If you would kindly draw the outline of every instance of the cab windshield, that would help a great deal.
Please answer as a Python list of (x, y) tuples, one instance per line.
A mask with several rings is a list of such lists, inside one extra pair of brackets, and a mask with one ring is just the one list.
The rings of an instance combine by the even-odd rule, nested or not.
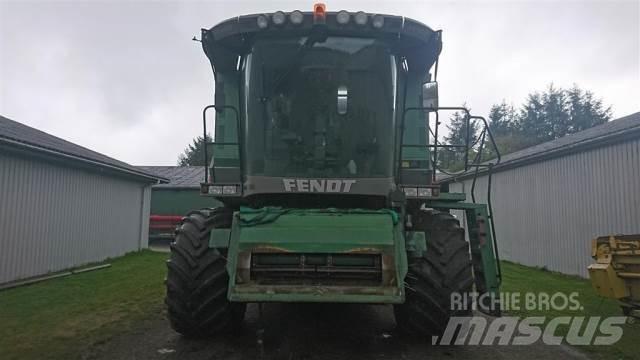
[(320, 41), (311, 41), (306, 37), (257, 40), (243, 66), (244, 95), (246, 174), (279, 177), (323, 177), (364, 178), (392, 176), (396, 87), (396, 61), (383, 42), (367, 38), (329, 37)]

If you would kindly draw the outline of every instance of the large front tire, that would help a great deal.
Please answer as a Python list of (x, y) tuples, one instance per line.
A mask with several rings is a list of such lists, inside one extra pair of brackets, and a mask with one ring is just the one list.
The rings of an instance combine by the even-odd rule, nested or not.
[(464, 231), (460, 226), (458, 220), (448, 213), (433, 211), (419, 211), (413, 218), (414, 224), (413, 231), (424, 231), (427, 242), (427, 251), (420, 257), (409, 258), (409, 268), (405, 283), (405, 303), (394, 306), (394, 310), (397, 324), (402, 331), (417, 336), (438, 336), (443, 333), (451, 316), (470, 316), (470, 309), (453, 309), (451, 302), (452, 294), (458, 293), (464, 296), (472, 291), (473, 280), (471, 263), (468, 244), (465, 240)]
[(168, 318), (173, 329), (186, 337), (205, 337), (234, 328), (242, 322), (245, 310), (245, 304), (228, 302), (227, 291), (229, 278), (226, 269), (226, 260), (225, 253), (217, 249), (209, 247), (209, 235), (213, 228), (230, 228), (232, 219), (232, 211), (227, 208), (217, 208), (212, 210), (194, 211), (184, 218), (176, 233), (175, 241), (171, 245), (171, 255), (167, 263), (168, 269), (165, 301), (168, 307)]

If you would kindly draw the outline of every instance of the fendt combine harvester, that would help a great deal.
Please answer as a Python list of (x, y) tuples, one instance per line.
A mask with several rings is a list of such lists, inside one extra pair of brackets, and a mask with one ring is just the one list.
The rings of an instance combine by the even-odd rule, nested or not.
[[(451, 307), (452, 294), (498, 294), (500, 277), (490, 205), (466, 202), (465, 193), (448, 193), (448, 187), (435, 181), (439, 150), (446, 149), (464, 154), (464, 170), (478, 173), (479, 168), (493, 165), (480, 159), (487, 138), (496, 147), (485, 120), (457, 107), (438, 107), (436, 79), (438, 58), (442, 48), (441, 33), (409, 18), (357, 12), (326, 12), (324, 4), (316, 4), (311, 12), (281, 12), (235, 17), (201, 33), (202, 46), (212, 65), (215, 78), (215, 103), (202, 111), (206, 139), (209, 109), (215, 111), (214, 142), (207, 144), (204, 157), (207, 170), (200, 192), (219, 201), (223, 206), (191, 212), (179, 226), (168, 264), (166, 304), (173, 329), (187, 336), (205, 336), (233, 328), (242, 322), (246, 303), (283, 302), (313, 302), (394, 304), (397, 327), (417, 336), (442, 333), (450, 317), (468, 315), (470, 310)], [(444, 144), (437, 142), (440, 111), (460, 111), (467, 123), (478, 122), (484, 129), (476, 140), (468, 136), (464, 144)], [(465, 231), (450, 211), (455, 209), (464, 211), (469, 241), (465, 240)], [(483, 309), (499, 312), (497, 305)]]

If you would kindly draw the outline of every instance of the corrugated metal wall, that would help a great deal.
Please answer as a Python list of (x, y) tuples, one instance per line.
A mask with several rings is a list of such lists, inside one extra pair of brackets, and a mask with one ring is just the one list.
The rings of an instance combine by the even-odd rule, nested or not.
[(145, 247), (147, 243), (150, 194), (150, 186), (82, 170), (49, 164), (45, 162), (0, 153), (0, 283), (35, 276), (113, 257)]
[[(494, 173), (492, 198), (497, 235), (501, 258), (530, 266), (544, 266), (550, 270), (587, 277), (587, 266), (593, 261), (590, 257), (590, 240), (599, 235), (640, 233), (640, 140), (621, 143)], [(487, 176), (478, 179), (476, 193), (478, 202), (486, 202)], [(451, 191), (470, 192), (471, 180), (466, 180), (451, 185)]]

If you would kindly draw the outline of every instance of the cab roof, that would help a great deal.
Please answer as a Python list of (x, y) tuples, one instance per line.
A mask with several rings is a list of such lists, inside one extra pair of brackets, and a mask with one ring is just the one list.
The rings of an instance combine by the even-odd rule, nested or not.
[[(281, 12), (240, 16), (226, 20), (209, 29), (202, 29), (202, 45), (205, 53), (211, 62), (215, 72), (220, 71), (235, 71), (238, 57), (250, 52), (252, 46), (256, 39), (263, 37), (307, 36), (313, 29), (321, 28), (330, 36), (368, 37), (381, 39), (388, 43), (393, 53), (407, 59), (410, 71), (426, 72), (436, 61), (442, 48), (441, 31), (435, 30), (415, 20), (399, 16), (365, 13), (348, 13), (351, 21), (339, 23), (337, 17), (340, 12), (326, 12), (320, 22), (313, 12), (296, 12), (302, 15), (302, 20), (294, 25), (291, 15), (295, 12), (285, 13)], [(363, 24), (358, 24), (354, 21), (356, 16), (366, 16), (367, 21)], [(280, 18), (285, 15), (285, 21), (278, 25), (273, 20), (277, 13)], [(373, 27), (373, 18), (382, 19), (382, 26)], [(259, 27), (259, 18), (263, 26)], [(267, 26), (263, 27), (266, 19)]]

